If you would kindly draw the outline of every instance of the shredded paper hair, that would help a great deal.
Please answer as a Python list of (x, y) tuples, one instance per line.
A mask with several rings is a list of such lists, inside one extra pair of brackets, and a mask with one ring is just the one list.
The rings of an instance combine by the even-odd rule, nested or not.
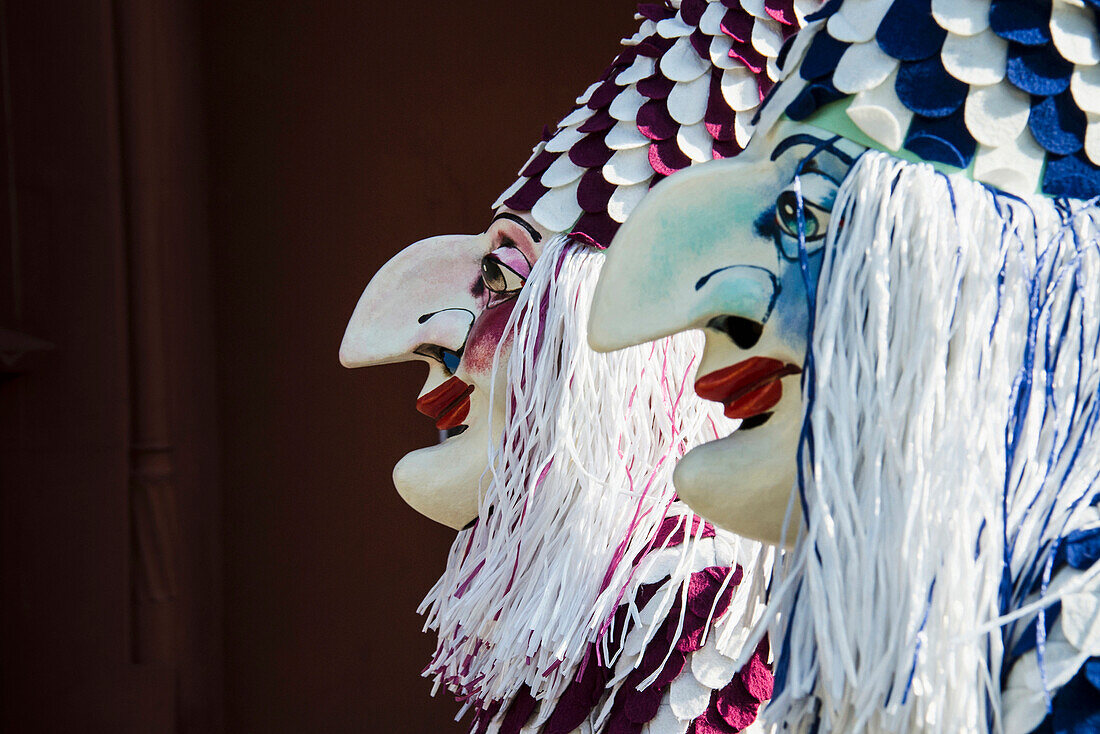
[(779, 643), (776, 693), (764, 716), (798, 731), (989, 731), (1000, 727), (1001, 679), (1007, 645), (1027, 620), (1067, 591), (1054, 589), (1030, 607), (1023, 604), (1041, 578), (1057, 541), (1095, 517), (1089, 506), (1100, 465), (1096, 420), (1100, 414), (1100, 244), (1097, 237), (1098, 209), (1092, 203), (1014, 197), (873, 151), (859, 159), (838, 193), (821, 272), (804, 379), (806, 417), (800, 451), (801, 479), (790, 511), (804, 513), (806, 528), (775, 574), (770, 612), (772, 638)]
[[(700, 340), (697, 334), (684, 334), (605, 356), (588, 349), (585, 332), (592, 291), (604, 256), (560, 236), (547, 245), (525, 285), (508, 330), (513, 349), (497, 389), (506, 390), (507, 417), (500, 441), (492, 446), (478, 522), (455, 539), (445, 574), (424, 601), (428, 627), (439, 631), (438, 649), (425, 674), (478, 707), (510, 699), (522, 688), (538, 701), (557, 701), (586, 664), (615, 665), (629, 628), (642, 630), (628, 646), (630, 662), (614, 684), (621, 685), (659, 630), (670, 632), (665, 615), (700, 577), (700, 569), (715, 563), (714, 528), (691, 518), (676, 501), (671, 476), (676, 460), (695, 445), (728, 434), (736, 424), (721, 416), (721, 407), (701, 400), (690, 392)], [(730, 637), (750, 627), (758, 614), (768, 554), (758, 544), (722, 534), (728, 553), (713, 593), (725, 588), (734, 598), (724, 620)], [(635, 598), (641, 584), (668, 578), (645, 619)], [(660, 659), (676, 654), (678, 635), (660, 639)], [(736, 658), (745, 634), (724, 647)], [(657, 545), (667, 548), (648, 562), (638, 562)], [(680, 539), (670, 542), (670, 518)], [(683, 604), (674, 621), (683, 629)], [(693, 650), (703, 646), (698, 628)], [(704, 618), (715, 616), (714, 601)], [(604, 718), (615, 702), (609, 697)]]

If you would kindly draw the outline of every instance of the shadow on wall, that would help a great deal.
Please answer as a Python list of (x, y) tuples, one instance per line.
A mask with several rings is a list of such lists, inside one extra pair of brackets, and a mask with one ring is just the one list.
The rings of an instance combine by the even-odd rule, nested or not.
[(435, 644), (414, 609), (442, 570), (453, 532), (417, 515), (400, 501), (390, 481), (391, 467), (407, 451), (436, 441), (434, 425), (413, 409), (426, 369), (418, 363), (352, 371), (340, 369), (335, 355), (347, 318), (368, 278), (399, 249), (427, 235), (484, 230), (495, 197), (511, 183), (547, 123), (553, 125), (613, 58), (620, 38), (632, 29), (633, 2), (544, 4), (520, 2), (434, 3), (412, 12), (401, 3), (323, 2), (219, 2), (204, 5), (210, 158), (211, 239), (219, 365), (225, 533), (226, 713), (230, 732), (463, 732), (468, 726), (451, 721), (459, 707), (446, 694), (430, 699), (428, 682), (418, 676)]
[[(414, 609), (442, 570), (453, 533), (404, 506), (390, 483), (390, 469), (404, 452), (436, 441), (434, 425), (413, 409), (424, 367), (397, 365), (353, 372), (339, 367), (337, 353), (345, 322), (370, 275), (404, 245), (433, 233), (482, 231), (493, 199), (510, 184), (546, 124), (553, 125), (613, 57), (619, 37), (632, 29), (632, 3), (430, 3), (419, 6), (340, 0), (95, 0), (79, 3), (0, 3), (5, 218), (0, 228), (0, 611), (0, 730), (22, 732), (157, 733), (461, 732), (456, 704), (418, 676), (433, 646)], [(8, 353), (44, 342), (54, 348), (12, 361)]]

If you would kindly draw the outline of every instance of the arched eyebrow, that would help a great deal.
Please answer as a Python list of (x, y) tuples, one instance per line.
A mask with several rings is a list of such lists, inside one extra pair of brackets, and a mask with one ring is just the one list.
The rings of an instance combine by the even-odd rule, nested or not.
[(846, 165), (850, 166), (854, 163), (855, 159), (835, 146), (834, 143), (842, 136), (834, 136), (828, 139), (821, 138), (805, 133), (799, 133), (786, 138), (777, 145), (771, 155), (772, 162), (793, 147), (801, 145), (808, 145), (814, 148), (807, 160), (812, 158), (821, 152), (828, 152)]
[(502, 219), (506, 219), (518, 224), (528, 231), (532, 238), (533, 242), (538, 243), (542, 238), (541, 234), (522, 218), (514, 214), (507, 212), (503, 212), (494, 216), (490, 226), (498, 220)]

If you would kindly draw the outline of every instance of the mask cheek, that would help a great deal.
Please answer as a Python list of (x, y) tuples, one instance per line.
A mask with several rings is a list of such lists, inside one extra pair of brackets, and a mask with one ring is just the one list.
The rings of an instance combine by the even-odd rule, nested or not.
[(489, 308), (482, 312), (473, 325), (468, 337), (463, 356), (462, 363), (466, 371), (477, 374), (490, 374), (495, 354), (505, 335), (507, 324), (517, 300), (513, 298)]
[[(771, 328), (777, 338), (800, 353), (804, 353), (809, 322), (809, 308), (805, 283), (800, 268), (795, 264), (785, 268), (782, 277), (780, 295), (776, 302), (773, 313), (766, 328)], [(816, 277), (816, 272), (820, 266), (820, 258), (811, 259), (811, 277)]]

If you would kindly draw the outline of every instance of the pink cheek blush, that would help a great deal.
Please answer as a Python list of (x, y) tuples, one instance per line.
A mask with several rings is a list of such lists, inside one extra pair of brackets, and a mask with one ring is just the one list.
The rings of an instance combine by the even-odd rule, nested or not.
[(494, 355), (505, 334), (507, 323), (516, 303), (515, 297), (484, 310), (474, 323), (469, 334), (463, 356), (463, 362), (469, 372), (487, 374), (492, 370)]

